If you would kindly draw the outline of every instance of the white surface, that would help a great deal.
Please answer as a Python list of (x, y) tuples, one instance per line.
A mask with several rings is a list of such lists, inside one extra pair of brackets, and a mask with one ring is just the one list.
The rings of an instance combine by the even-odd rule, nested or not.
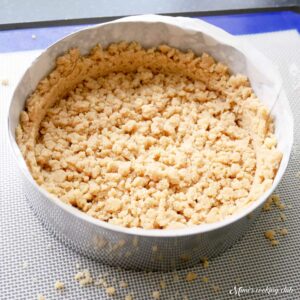
[[(151, 299), (152, 291), (159, 289), (159, 281), (164, 277), (167, 286), (161, 293), (161, 299), (182, 299), (185, 294), (190, 299), (233, 299), (229, 292), (235, 285), (244, 287), (263, 288), (269, 287), (276, 288), (292, 287), (294, 291), (290, 293), (282, 293), (276, 296), (260, 293), (248, 294), (240, 297), (246, 299), (299, 299), (300, 241), (300, 203), (297, 198), (300, 193), (300, 179), (295, 176), (300, 169), (299, 137), (300, 124), (296, 123), (294, 151), (286, 174), (278, 189), (283, 201), (292, 207), (286, 210), (287, 219), (285, 223), (278, 221), (279, 211), (275, 209), (269, 213), (263, 213), (246, 236), (231, 249), (210, 263), (208, 270), (204, 270), (200, 265), (192, 269), (178, 272), (181, 281), (174, 282), (172, 274), (153, 273), (149, 274), (115, 269), (82, 257), (69, 249), (51, 236), (36, 219), (29, 207), (23, 193), (21, 183), (17, 175), (10, 154), (4, 130), (5, 117), (11, 92), (20, 76), (39, 51), (0, 55), (0, 80), (9, 79), (9, 86), (5, 87), (0, 84), (0, 134), (1, 138), (0, 149), (0, 231), (1, 235), (0, 246), (0, 299), (35, 299), (38, 293), (44, 294), (47, 299), (108, 299), (103, 288), (93, 286), (81, 288), (73, 278), (77, 271), (76, 264), (79, 260), (83, 268), (89, 268), (93, 276), (109, 272), (108, 281), (116, 287), (119, 280), (123, 279), (130, 285), (126, 290), (120, 289), (114, 299), (123, 299), (127, 293), (132, 292), (135, 299)], [(250, 41), (278, 65), (284, 79), (284, 84), (296, 121), (300, 116), (300, 57), (299, 53), (300, 45), (298, 34), (294, 31), (283, 32), (243, 37), (239, 39)], [(280, 238), (280, 244), (272, 249), (263, 236), (264, 230), (285, 227), (289, 230), (288, 237)], [(183, 279), (188, 271), (195, 271), (199, 277), (194, 283), (188, 283)], [(54, 282), (59, 279), (67, 285), (64, 291), (55, 291)], [(216, 283), (221, 289), (216, 295), (211, 289)], [(201, 281), (201, 276), (207, 276), (210, 281), (206, 284)]]

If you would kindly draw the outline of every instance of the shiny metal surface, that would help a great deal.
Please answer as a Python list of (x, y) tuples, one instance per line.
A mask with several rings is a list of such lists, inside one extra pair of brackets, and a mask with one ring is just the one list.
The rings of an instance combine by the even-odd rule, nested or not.
[[(82, 53), (87, 53), (90, 48), (98, 42), (105, 46), (112, 42), (126, 39), (139, 41), (146, 47), (165, 42), (177, 47), (190, 48), (197, 52), (207, 50), (222, 61), (228, 59), (228, 63), (234, 71), (245, 71), (249, 77), (253, 86), (263, 85), (262, 94), (263, 100), (266, 89), (277, 92), (272, 77), (277, 72), (274, 68), (270, 73), (271, 64), (266, 60), (267, 67), (265, 72), (260, 68), (255, 66), (253, 59), (247, 61), (241, 49), (240, 51), (231, 36), (212, 26), (187, 19), (180, 19), (165, 17), (151, 17), (124, 18), (120, 21), (104, 24), (80, 31), (65, 38), (44, 51), (33, 63), (31, 67), (27, 70), (19, 83), (12, 98), (8, 119), (9, 139), (23, 179), (27, 199), (39, 218), (58, 238), (77, 251), (106, 263), (126, 268), (161, 270), (167, 270), (189, 266), (199, 262), (202, 257), (213, 257), (223, 252), (242, 236), (257, 217), (264, 202), (279, 182), (284, 173), (290, 156), (293, 139), (293, 120), (289, 105), (282, 91), (274, 112), (278, 145), (284, 154), (280, 167), (272, 188), (255, 202), (250, 205), (240, 214), (229, 218), (221, 222), (192, 227), (187, 229), (167, 230), (148, 230), (123, 228), (97, 220), (72, 207), (65, 204), (39, 187), (32, 178), (15, 141), (15, 129), (26, 99), (38, 83), (54, 66), (54, 59), (68, 49), (75, 46), (79, 47)], [(229, 52), (235, 59), (240, 58), (241, 63), (231, 66)], [(220, 57), (220, 46), (224, 52), (224, 57)], [(265, 100), (270, 108), (272, 103)], [(251, 53), (258, 55), (254, 49)], [(193, 27), (194, 22), (198, 23)]]

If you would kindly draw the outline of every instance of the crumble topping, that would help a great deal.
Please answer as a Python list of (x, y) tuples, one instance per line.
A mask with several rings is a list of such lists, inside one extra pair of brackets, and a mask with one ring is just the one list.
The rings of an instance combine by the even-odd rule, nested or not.
[(255, 95), (247, 78), (241, 74), (231, 75), (227, 66), (217, 62), (206, 53), (198, 57), (191, 50), (185, 53), (166, 45), (144, 50), (137, 42), (112, 44), (105, 51), (98, 44), (88, 56), (81, 56), (76, 48), (57, 59), (56, 66), (49, 76), (41, 81), (36, 90), (28, 99), (25, 110), (21, 114), (16, 134), (17, 141), (32, 175), (39, 185), (63, 201), (100, 220), (127, 227), (139, 227), (147, 229), (179, 228), (218, 221), (238, 212), (270, 188), (280, 163), (282, 155), (276, 148), (273, 122), (268, 110)]

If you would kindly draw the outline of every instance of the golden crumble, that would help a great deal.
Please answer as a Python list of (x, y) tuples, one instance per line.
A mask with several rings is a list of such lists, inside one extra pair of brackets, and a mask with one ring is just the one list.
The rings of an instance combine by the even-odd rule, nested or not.
[(119, 286), (122, 288), (127, 288), (128, 287), (128, 283), (123, 280), (122, 279), (119, 283)]
[(285, 228), (283, 228), (279, 230), (279, 233), (284, 236), (288, 234), (288, 230)]
[(275, 238), (276, 232), (273, 230), (267, 230), (265, 233), (265, 237), (270, 240), (274, 240)]
[(112, 296), (116, 293), (116, 291), (114, 287), (107, 287), (106, 290), (107, 295)]
[(273, 246), (277, 246), (279, 243), (279, 241), (277, 240), (271, 240), (271, 245)]
[(201, 262), (203, 266), (203, 268), (207, 269), (209, 265), (209, 262), (207, 258), (205, 257), (201, 259)]
[(87, 285), (93, 282), (93, 280), (89, 270), (87, 269), (82, 271), (81, 271), (77, 273), (74, 277), (74, 279), (78, 281), (81, 286)]
[(191, 281), (195, 281), (193, 280), (197, 279), (198, 275), (197, 274), (193, 272), (189, 272), (186, 276), (186, 281), (190, 282)]
[(125, 300), (133, 300), (133, 298), (131, 294), (129, 294), (125, 296)]
[(160, 287), (161, 289), (165, 289), (166, 288), (166, 284), (165, 280), (161, 280), (160, 283)]
[(63, 289), (65, 285), (64, 284), (64, 283), (58, 280), (59, 281), (56, 281), (54, 286), (56, 290), (57, 289)]
[(158, 291), (153, 291), (152, 295), (153, 299), (157, 299), (155, 300), (160, 299), (160, 292)]
[(65, 202), (100, 220), (127, 227), (138, 227), (148, 229), (179, 228), (218, 221), (238, 212), (270, 188), (280, 163), (282, 155), (276, 148), (276, 139), (273, 133), (274, 125), (268, 110), (255, 95), (247, 78), (242, 75), (231, 75), (227, 66), (215, 61), (212, 57), (205, 53), (198, 57), (191, 50), (185, 53), (165, 45), (145, 50), (137, 43), (120, 42), (103, 49), (99, 45), (92, 49), (88, 56), (81, 56), (76, 48), (56, 60), (56, 67), (47, 78), (43, 79), (27, 101), (25, 110), (20, 114), (20, 123), (16, 132), (17, 141), (32, 175), (39, 185)]

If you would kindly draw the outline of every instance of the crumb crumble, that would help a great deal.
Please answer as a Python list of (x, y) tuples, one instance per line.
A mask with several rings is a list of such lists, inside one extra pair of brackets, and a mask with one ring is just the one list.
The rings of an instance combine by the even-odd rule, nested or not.
[(57, 59), (56, 68), (49, 76), (40, 82), (36, 90), (27, 101), (26, 110), (21, 113), (19, 125), (16, 132), (17, 141), (32, 174), (38, 184), (67, 203), (98, 219), (125, 227), (138, 227), (146, 229), (172, 229), (219, 221), (241, 210), (271, 187), (283, 154), (276, 149), (277, 143), (274, 134), (274, 125), (267, 108), (261, 103), (254, 93), (247, 78), (240, 74), (232, 75), (224, 64), (217, 62), (209, 55), (205, 53), (198, 57), (192, 51), (184, 52), (165, 45), (150, 49), (144, 49), (137, 43), (120, 42), (103, 49), (98, 44), (88, 56), (81, 56), (76, 48)]

